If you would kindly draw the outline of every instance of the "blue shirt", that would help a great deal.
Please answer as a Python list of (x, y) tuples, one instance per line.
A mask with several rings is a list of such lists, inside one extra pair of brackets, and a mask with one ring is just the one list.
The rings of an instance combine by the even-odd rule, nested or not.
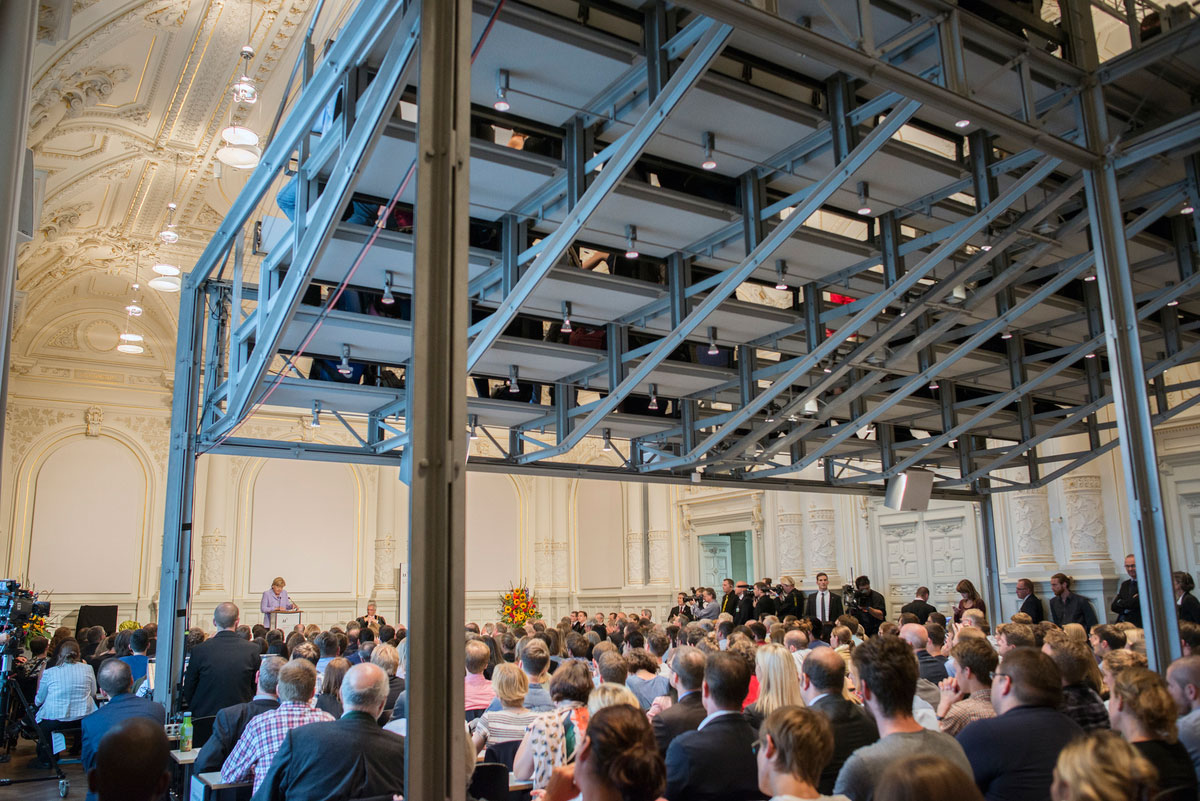
[[(530, 711), (539, 713), (552, 711), (555, 709), (555, 705), (545, 685), (531, 682), (524, 701), (523, 706)], [(502, 705), (498, 696), (489, 705), (486, 711), (498, 711), (502, 709)]]
[(147, 667), (149, 659), (147, 655), (143, 654), (140, 655), (137, 654), (118, 658), (130, 667), (133, 680), (136, 681), (146, 676), (148, 671)]

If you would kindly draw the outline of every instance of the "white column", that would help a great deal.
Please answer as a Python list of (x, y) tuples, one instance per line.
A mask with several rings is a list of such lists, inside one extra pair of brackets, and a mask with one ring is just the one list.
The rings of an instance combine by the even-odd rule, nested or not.
[(622, 485), (626, 495), (626, 532), (625, 537), (626, 565), (625, 582), (627, 586), (643, 586), (645, 582), (643, 543), (644, 532), (643, 527), (642, 500), (641, 487), (633, 483), (627, 483)]
[(198, 591), (219, 591), (225, 588), (226, 536), (222, 534), (227, 506), (229, 460), (224, 457), (209, 455), (206, 476), (205, 498), (202, 525), (200, 572)]
[(776, 516), (776, 540), (778, 557), (776, 570), (769, 575), (775, 576), (790, 576), (800, 583), (806, 573), (805, 569), (803, 531), (803, 496), (794, 492), (775, 492)]
[(1055, 562), (1050, 521), (1050, 512), (1047, 489), (1024, 490), (1011, 493), (1009, 504), (1012, 543), (1015, 548), (1015, 564), (1024, 565)]
[(650, 529), (648, 533), (650, 562), (649, 567), (650, 585), (665, 586), (672, 584), (669, 506), (669, 486), (656, 484), (648, 487), (649, 505), (648, 509)]
[(1069, 562), (1106, 562), (1110, 560), (1103, 509), (1102, 484), (1099, 475), (1071, 474), (1062, 480), (1062, 489), (1064, 501), (1064, 514), (1068, 537)]
[(834, 523), (835, 513), (832, 505), (818, 505), (817, 501), (810, 500), (807, 512), (807, 524), (804, 531), (804, 549), (808, 556), (808, 565), (814, 575), (818, 572), (825, 572), (833, 576), (839, 575), (837, 568), (837, 553)]

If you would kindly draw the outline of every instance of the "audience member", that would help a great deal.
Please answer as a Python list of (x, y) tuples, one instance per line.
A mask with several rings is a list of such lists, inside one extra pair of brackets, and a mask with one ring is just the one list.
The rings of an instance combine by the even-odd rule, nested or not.
[(944, 663), (930, 654), (928, 650), (928, 633), (924, 625), (912, 623), (904, 625), (900, 630), (899, 636), (908, 643), (913, 650), (917, 658), (920, 678), (936, 684), (946, 678), (948, 674)]
[(598, 710), (614, 705), (625, 704), (639, 710), (641, 709), (640, 701), (634, 693), (625, 685), (610, 683), (602, 683), (592, 689), (588, 696), (587, 708), (589, 719)]
[(470, 640), (465, 645), (465, 661), (464, 698), (465, 710), (469, 712), (483, 712), (496, 696), (491, 683), (484, 676), (491, 654), (486, 644), (481, 640)]
[(884, 771), (895, 761), (905, 761), (926, 753), (942, 755), (968, 772), (970, 767), (963, 750), (953, 738), (941, 732), (925, 729), (913, 718), (913, 706), (918, 676), (917, 660), (907, 642), (895, 637), (877, 637), (868, 640), (853, 651), (852, 664), (859, 695), (879, 726), (880, 741), (855, 751), (841, 768), (833, 792), (847, 795), (853, 801), (870, 801)]
[(1063, 633), (1055, 632), (1044, 640), (1042, 651), (1053, 659), (1059, 670), (1063, 687), (1063, 697), (1060, 710), (1087, 731), (1109, 728), (1108, 712), (1096, 688), (1089, 681), (1089, 676), (1094, 672), (1099, 681), (1099, 672), (1091, 652), (1085, 644), (1069, 638)]
[(968, 638), (955, 645), (951, 652), (956, 668), (955, 676), (944, 679), (939, 685), (941, 698), (937, 710), (937, 715), (942, 731), (953, 736), (958, 734), (966, 725), (976, 720), (996, 717), (991, 698), (992, 674), (998, 666), (998, 654), (983, 640)]
[(828, 720), (822, 714), (797, 706), (788, 706), (771, 711), (761, 727), (756, 745), (759, 790), (774, 801), (788, 801), (792, 799), (832, 799), (827, 795), (819, 795), (817, 789), (822, 769), (831, 758), (834, 746), (834, 736)]
[(790, 706), (799, 706), (803, 704), (795, 661), (783, 646), (775, 644), (768, 644), (757, 648), (755, 674), (759, 684), (759, 694), (755, 701), (744, 710), (749, 723), (756, 730), (760, 727), (765, 718), (777, 709)]
[(683, 732), (695, 730), (707, 715), (702, 698), (702, 689), (705, 667), (705, 655), (698, 649), (691, 646), (681, 646), (673, 652), (671, 683), (677, 693), (677, 701), (665, 709), (655, 714), (651, 721), (656, 744), (661, 755), (665, 756), (671, 742)]
[(255, 677), (261, 663), (261, 655), (257, 646), (241, 638), (237, 633), (240, 613), (237, 606), (229, 601), (218, 605), (214, 613), (213, 622), (219, 631), (211, 638), (193, 647), (185, 672), (182, 693), (184, 702), (194, 718), (214, 716), (223, 708), (250, 701), (254, 697)]
[(922, 586), (916, 590), (914, 600), (902, 607), (901, 612), (915, 615), (919, 624), (925, 625), (931, 613), (936, 612), (936, 608), (928, 602), (930, 593), (928, 587)]
[(1159, 794), (1155, 797), (1160, 801), (1179, 801), (1197, 798), (1197, 775), (1186, 747), (1177, 739), (1177, 708), (1165, 681), (1157, 674), (1145, 668), (1134, 667), (1123, 671), (1117, 679), (1108, 706), (1113, 729), (1119, 732), (1144, 757), (1157, 769)]
[(845, 697), (846, 669), (844, 661), (830, 649), (819, 649), (812, 652), (805, 661), (801, 678), (801, 695), (806, 705), (829, 719), (834, 737), (834, 748), (820, 775), (817, 788), (823, 794), (831, 794), (841, 768), (854, 751), (879, 740), (879, 731), (874, 719), (859, 705)]
[(1146, 656), (1129, 650), (1118, 650), (1105, 655), (1100, 664), (1100, 671), (1106, 696), (1111, 694), (1111, 690), (1115, 683), (1117, 676), (1126, 669), (1133, 667), (1147, 667), (1148, 661)]
[(319, 691), (315, 699), (315, 708), (326, 712), (336, 719), (341, 717), (344, 711), (340, 696), (340, 687), (346, 673), (351, 666), (346, 659), (339, 657), (327, 663), (320, 680)]
[(388, 693), (387, 675), (376, 665), (368, 663), (352, 666), (342, 681), (341, 696), (345, 712), (339, 720), (327, 724), (298, 727), (289, 731), (271, 764), (271, 768), (255, 796), (255, 801), (315, 801), (319, 799), (352, 799), (401, 793), (404, 787), (406, 746), (404, 737), (380, 729), (377, 722), (384, 709)]
[(1195, 582), (1190, 573), (1183, 571), (1174, 571), (1172, 575), (1173, 585), (1177, 607), (1177, 616), (1180, 621), (1200, 624), (1200, 601), (1191, 593), (1195, 588)]
[(193, 765), (193, 772), (200, 773), (219, 771), (225, 760), (232, 751), (250, 720), (259, 715), (278, 708), (280, 704), (277, 693), (279, 671), (287, 662), (280, 656), (264, 656), (256, 676), (257, 692), (250, 701), (227, 707), (219, 711), (215, 718), (211, 735), (202, 747)]
[(1100, 624), (1092, 628), (1089, 639), (1089, 644), (1097, 660), (1101, 660), (1106, 655), (1111, 652), (1124, 649), (1128, 639), (1124, 631), (1108, 624)]
[(502, 663), (497, 665), (493, 673), (492, 684), (496, 699), (500, 701), (501, 708), (496, 710), (488, 709), (473, 724), (473, 740), (477, 753), (492, 744), (521, 740), (528, 726), (539, 714), (528, 709), (524, 705), (529, 683), (525, 673), (514, 664)]
[(1187, 749), (1197, 773), (1200, 776), (1200, 655), (1180, 658), (1169, 666), (1166, 674), (1168, 689), (1176, 705), (1177, 712), (1180, 717), (1177, 721), (1178, 737), (1180, 741)]
[(555, 768), (541, 801), (566, 801), (577, 798), (583, 801), (597, 801), (615, 797), (625, 801), (654, 801), (664, 788), (664, 768), (662, 760), (653, 747), (653, 738), (645, 716), (632, 707), (619, 704), (598, 711), (588, 724), (588, 735), (579, 749), (575, 764)]
[(66, 639), (59, 644), (56, 664), (46, 669), (37, 690), (34, 702), (38, 707), (35, 719), (39, 732), (36, 766), (49, 767), (52, 755), (51, 751), (52, 733), (67, 728), (73, 728), (74, 723), (95, 711), (96, 676), (93, 670), (82, 661), (78, 644), (74, 639)]
[(975, 721), (966, 726), (957, 737), (970, 762), (976, 784), (989, 801), (1036, 801), (1049, 798), (1053, 770), (1060, 751), (1083, 731), (1075, 722), (1057, 709), (1062, 699), (1061, 675), (1054, 661), (1044, 653), (1031, 648), (1019, 648), (1009, 652), (994, 674), (991, 695), (997, 717)]
[(1032, 626), (1016, 623), (1006, 623), (998, 626), (996, 631), (998, 655), (1002, 658), (1011, 650), (1022, 647), (1038, 647)]
[(956, 624), (962, 621), (963, 612), (970, 608), (980, 611), (986, 619), (986, 606), (972, 582), (967, 579), (962, 579), (956, 586), (955, 591), (959, 593), (961, 598), (958, 604), (953, 609), (953, 619)]
[(393, 715), (393, 708), (401, 694), (405, 689), (405, 678), (399, 674), (400, 660), (399, 652), (394, 646), (384, 643), (377, 646), (371, 651), (370, 662), (380, 667), (388, 677), (389, 687), (385, 705), (385, 709), (380, 718), (380, 725), (386, 725)]
[(554, 767), (568, 763), (573, 758), (586, 733), (588, 718), (586, 703), (594, 685), (586, 666), (577, 662), (567, 662), (552, 675), (549, 684), (549, 694), (555, 706), (552, 711), (538, 715), (529, 725), (517, 751), (513, 771), (519, 780), (532, 780), (534, 789), (545, 788)]
[(1028, 615), (1030, 619), (1029, 623), (1035, 625), (1043, 621), (1045, 617), (1043, 605), (1041, 599), (1036, 596), (1032, 581), (1023, 577), (1016, 582), (1016, 596), (1022, 602), (1018, 613)]
[(128, 639), (129, 654), (119, 654), (118, 658), (130, 667), (133, 681), (136, 685), (147, 676), (149, 660), (147, 653), (151, 636), (146, 630), (139, 628), (129, 632)]
[(134, 716), (119, 722), (100, 740), (96, 750), (94, 765), (87, 773), (88, 795), (102, 801), (158, 801), (165, 798), (172, 776), (169, 757), (170, 746), (162, 724), (145, 716)]
[[(82, 765), (86, 774), (96, 768), (96, 756), (98, 747), (105, 734), (129, 718), (144, 717), (163, 725), (166, 719), (165, 709), (161, 704), (133, 695), (134, 679), (128, 664), (118, 659), (108, 661), (102, 666), (98, 681), (100, 689), (110, 698), (106, 704), (82, 719)], [(96, 794), (89, 789), (87, 801), (96, 801)]]
[(670, 690), (669, 678), (658, 674), (658, 661), (650, 652), (643, 648), (633, 648), (624, 656), (629, 672), (625, 682), (638, 700), (643, 710), (649, 710), (655, 698), (668, 694)]
[(1052, 801), (1142, 801), (1152, 798), (1157, 782), (1157, 774), (1152, 764), (1139, 754), (1135, 748), (1111, 731), (1096, 731), (1074, 740), (1061, 751), (1054, 772), (1051, 794)]
[(1054, 596), (1050, 599), (1051, 620), (1057, 625), (1062, 627), (1069, 623), (1080, 623), (1087, 631), (1098, 622), (1093, 608), (1088, 600), (1071, 592), (1070, 587), (1072, 582), (1071, 578), (1060, 572), (1055, 574), (1051, 578), (1051, 588)]
[(602, 652), (597, 659), (597, 678), (600, 683), (607, 682), (611, 683), (626, 684), (628, 677), (628, 663), (625, 658), (618, 653), (614, 650)]
[[(525, 699), (524, 706), (532, 712), (539, 713), (551, 711), (554, 707), (554, 703), (544, 684), (549, 663), (549, 651), (541, 641), (530, 641), (522, 649), (519, 656), (521, 668), (526, 675), (529, 687)], [(500, 699), (496, 698), (487, 707), (487, 711), (498, 711), (501, 707)]]
[(744, 799), (763, 798), (758, 789), (756, 757), (753, 752), (755, 732), (741, 713), (743, 700), (749, 691), (751, 668), (744, 658), (730, 652), (718, 652), (709, 656), (706, 662), (702, 687), (702, 701), (708, 714), (694, 731), (685, 732), (676, 736), (667, 749), (666, 760), (667, 783), (665, 797), (671, 801), (722, 801), (733, 798)]
[(924, 754), (905, 761), (894, 762), (882, 773), (879, 790), (874, 794), (877, 801), (982, 801), (982, 796), (969, 774), (951, 760), (932, 754)]

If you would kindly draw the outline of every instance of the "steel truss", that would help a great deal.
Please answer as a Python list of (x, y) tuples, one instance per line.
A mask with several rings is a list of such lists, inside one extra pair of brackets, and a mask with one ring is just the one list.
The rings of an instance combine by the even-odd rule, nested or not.
[[(430, 441), (417, 412), (472, 376), (477, 393), (455, 397), (451, 416), (492, 441), (502, 457), (470, 460), (471, 469), (878, 494), (887, 479), (916, 466), (935, 471), (937, 497), (982, 501), (990, 524), (991, 495), (1044, 484), (1122, 443), (1146, 566), (1161, 566), (1166, 553), (1151, 427), (1191, 407), (1194, 399), (1170, 407), (1171, 393), (1195, 388), (1170, 372), (1200, 356), (1199, 220), (1182, 211), (1200, 201), (1199, 136), (1187, 87), (1162, 85), (1162, 102), (1144, 103), (1156, 81), (1194, 74), (1199, 21), (1178, 20), (1119, 59), (1098, 65), (1087, 2), (1067, 1), (1061, 26), (1048, 26), (997, 0), (1003, 30), (942, 0), (840, 3), (781, 0), (779, 15), (733, 0), (695, 0), (636, 11), (621, 3), (581, 2), (576, 16), (514, 0), (475, 4), (473, 67), (443, 90), (471, 95), (473, 126), (500, 126), (526, 138), (524, 151), (476, 135), (452, 166), (429, 130), (461, 132), (462, 121), (421, 130), (395, 113), (421, 49), (419, 3), (360, 3), (323, 62), (305, 66), (306, 84), (248, 183), (182, 288), (164, 554), (161, 671), (178, 676), (188, 596), (193, 461), (205, 452), (395, 465), (415, 486), (430, 486)], [(346, 443), (274, 441), (240, 434), (243, 423), (259, 409), (299, 411), (340, 425)], [(269, 189), (287, 172), (296, 187), (295, 221), (285, 235), (244, 252)], [(428, 372), (430, 312), (463, 322), (465, 369)], [(354, 198), (415, 211), (414, 233), (341, 221)], [(439, 284), (436, 307), (417, 276), (439, 258), (460, 276), (473, 317)], [(619, 468), (576, 465), (571, 453), (587, 436), (601, 436), (621, 457)], [(308, 358), (376, 371), (377, 386), (311, 377)], [(600, 348), (540, 338), (566, 321), (605, 332)], [(470, 162), (469, 201), (431, 194), (428, 169), (461, 178)], [(1154, 622), (1156, 664), (1170, 657), (1171, 605), (1158, 606)], [(473, 240), (464, 254), (426, 217), (464, 208), (452, 229)], [(1050, 457), (1038, 446), (1074, 434), (1089, 442), (1080, 452)], [(417, 314), (366, 313), (349, 299), (374, 307), (400, 296)], [(417, 91), (421, 115), (454, 114)], [(603, 258), (609, 272), (581, 269), (585, 249)], [(313, 122), (336, 101), (334, 123), (316, 136)], [(1112, 425), (1098, 415), (1111, 402), (1120, 412)], [(696, 167), (703, 153), (718, 164), (711, 172)], [(431, 569), (454, 552), (427, 553)], [(1024, 481), (995, 471), (1024, 467)], [(998, 593), (993, 554), (987, 584)], [(1053, 41), (1058, 56), (1030, 44)]]

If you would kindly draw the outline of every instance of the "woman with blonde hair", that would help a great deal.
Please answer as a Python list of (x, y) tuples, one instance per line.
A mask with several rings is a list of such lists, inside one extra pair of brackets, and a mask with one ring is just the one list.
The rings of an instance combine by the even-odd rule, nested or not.
[(485, 711), (482, 716), (471, 723), (474, 727), (472, 737), (476, 753), (491, 744), (521, 740), (530, 724), (538, 715), (524, 707), (524, 702), (529, 686), (528, 679), (519, 666), (513, 663), (502, 662), (497, 664), (493, 672), (492, 686), (501, 704), (501, 710)]
[(1159, 793), (1156, 797), (1159, 801), (1174, 801), (1178, 799), (1196, 799), (1197, 779), (1187, 748), (1177, 739), (1177, 707), (1163, 678), (1146, 668), (1132, 667), (1121, 672), (1115, 683), (1108, 705), (1112, 728), (1117, 731), (1144, 757), (1157, 769)]
[(1100, 668), (1104, 688), (1103, 693), (1107, 698), (1111, 692), (1117, 677), (1125, 670), (1132, 667), (1139, 667), (1146, 668), (1148, 664), (1147, 656), (1125, 649), (1121, 649), (1107, 653), (1101, 661)]
[(1095, 731), (1073, 741), (1059, 753), (1050, 790), (1052, 801), (1150, 801), (1154, 796), (1157, 774), (1152, 764), (1137, 752), (1135, 748), (1111, 731)]
[(854, 645), (853, 636), (851, 630), (845, 626), (838, 625), (833, 628), (830, 637), (830, 645), (843, 659), (849, 669), (852, 652)]
[(640, 710), (641, 706), (638, 697), (627, 686), (613, 682), (603, 682), (592, 690), (588, 697), (587, 708), (589, 717), (601, 709), (620, 704), (626, 704)]
[(744, 713), (753, 728), (757, 729), (772, 712), (783, 707), (804, 706), (795, 661), (785, 647), (777, 644), (767, 644), (757, 648), (755, 673), (759, 683), (759, 694), (755, 702), (745, 709)]
[(1067, 623), (1063, 628), (1064, 633), (1071, 639), (1087, 644), (1089, 640), (1087, 632), (1081, 624), (1077, 623)]

